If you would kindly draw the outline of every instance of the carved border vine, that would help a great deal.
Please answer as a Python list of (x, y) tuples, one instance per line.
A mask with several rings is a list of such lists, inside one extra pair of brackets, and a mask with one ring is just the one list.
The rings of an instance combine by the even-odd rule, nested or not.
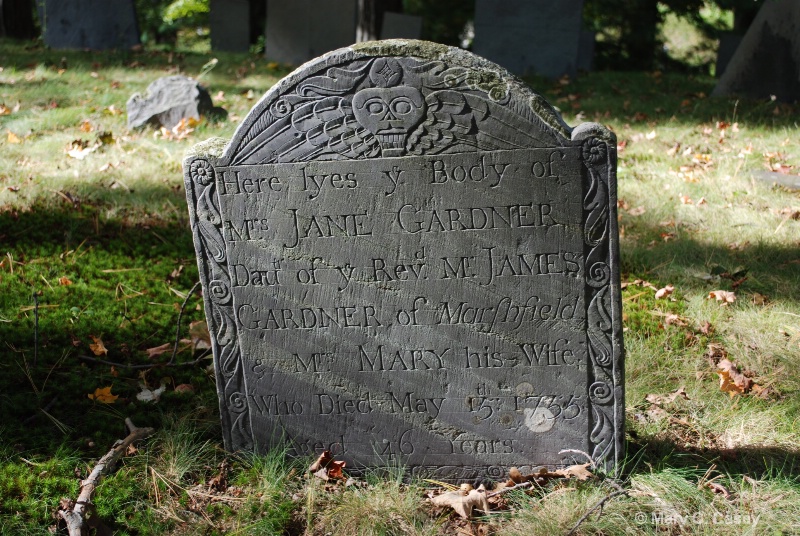
[(189, 203), (201, 278), (204, 290), (205, 309), (212, 341), (217, 381), (217, 388), (221, 407), (224, 441), (227, 449), (231, 451), (252, 449), (254, 442), (250, 419), (246, 380), (234, 314), (227, 254), (224, 241), (214, 169), (209, 160), (198, 158), (187, 163), (186, 186), (192, 197)]
[(615, 431), (617, 425), (615, 417), (614, 395), (616, 388), (614, 369), (617, 356), (613, 339), (612, 252), (610, 248), (610, 195), (608, 181), (603, 178), (609, 175), (610, 157), (607, 142), (591, 136), (583, 142), (582, 153), (584, 165), (587, 169), (583, 204), (585, 223), (584, 228), (587, 323), (587, 347), (590, 364), (589, 368), (590, 432), (591, 455), (594, 460), (609, 467), (615, 465)]

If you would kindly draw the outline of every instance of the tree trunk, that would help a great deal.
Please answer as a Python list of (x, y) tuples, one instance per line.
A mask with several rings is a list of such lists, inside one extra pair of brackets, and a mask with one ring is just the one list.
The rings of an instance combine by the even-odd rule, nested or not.
[(380, 39), (384, 12), (403, 12), (402, 0), (358, 0), (358, 16), (356, 32), (356, 42), (370, 41)]

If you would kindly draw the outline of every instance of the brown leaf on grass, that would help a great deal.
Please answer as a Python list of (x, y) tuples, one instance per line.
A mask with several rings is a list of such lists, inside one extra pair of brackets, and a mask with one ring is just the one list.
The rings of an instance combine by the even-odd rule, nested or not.
[(722, 485), (712, 481), (710, 481), (705, 483), (705, 487), (710, 489), (716, 494), (720, 494), (726, 499), (730, 499), (732, 496), (731, 492), (729, 491)]
[(758, 306), (762, 306), (766, 305), (769, 301), (768, 297), (757, 292), (755, 292), (752, 297), (752, 302), (753, 304)]
[(488, 514), (490, 509), (485, 488), (482, 484), (479, 488), (467, 490), (463, 488), (458, 490), (443, 493), (430, 499), (431, 503), (438, 506), (444, 506), (451, 507), (458, 515), (464, 519), (472, 519), (473, 510), (476, 509)]
[(728, 352), (724, 347), (719, 344), (715, 343), (709, 343), (706, 352), (706, 356), (713, 365), (715, 365), (723, 359), (727, 358)]
[(720, 378), (720, 390), (729, 393), (731, 397), (740, 394), (745, 394), (751, 390), (754, 382), (743, 374), (738, 371), (738, 367), (728, 359), (722, 359), (717, 365), (718, 369), (717, 373)]
[(631, 209), (626, 212), (632, 216), (639, 216), (643, 215), (646, 211), (646, 210), (643, 206), (639, 206)]
[(113, 404), (118, 397), (118, 395), (113, 395), (111, 392), (112, 386), (101, 388), (97, 388), (93, 394), (91, 393), (87, 395), (89, 399), (95, 400), (95, 401), (107, 404)]
[(166, 343), (156, 347), (145, 349), (148, 355), (148, 358), (152, 359), (158, 357), (167, 352), (171, 351), (174, 345), (170, 343)]
[(662, 405), (671, 403), (675, 401), (676, 399), (681, 398), (686, 400), (690, 400), (685, 390), (683, 386), (671, 393), (666, 395), (662, 395), (650, 394), (646, 395), (646, 400), (652, 404), (658, 405)]
[(80, 126), (80, 130), (87, 133), (92, 132), (94, 128), (91, 123), (88, 119), (84, 119), (81, 123)]
[(703, 321), (698, 328), (701, 334), (707, 335), (711, 334), (713, 330), (713, 326), (707, 321)]
[(195, 349), (211, 349), (211, 339), (206, 320), (201, 320), (190, 323), (189, 330), (190, 336)]
[(70, 280), (65, 276), (63, 276), (58, 279), (58, 283), (63, 286), (67, 286), (73, 284), (71, 280)]
[(655, 294), (655, 299), (662, 299), (667, 297), (671, 295), (674, 291), (674, 285), (669, 285), (657, 290)]
[(4, 104), (0, 102), (0, 116), (5, 115), (10, 115), (11, 113), (11, 109)]
[(724, 306), (730, 303), (734, 303), (736, 299), (735, 293), (730, 291), (719, 290), (709, 292), (708, 299), (715, 299), (720, 302)]
[(22, 140), (13, 132), (9, 130), (7, 132), (7, 142), (11, 144), (20, 144)]
[(326, 481), (333, 479), (344, 479), (343, 469), (346, 465), (346, 462), (334, 460), (332, 452), (325, 450), (322, 453), (314, 463), (312, 463), (308, 470), (311, 473), (316, 477)]
[(100, 338), (93, 335), (90, 336), (94, 342), (91, 344), (89, 346), (91, 350), (96, 356), (107, 355), (108, 351), (104, 345), (103, 341)]

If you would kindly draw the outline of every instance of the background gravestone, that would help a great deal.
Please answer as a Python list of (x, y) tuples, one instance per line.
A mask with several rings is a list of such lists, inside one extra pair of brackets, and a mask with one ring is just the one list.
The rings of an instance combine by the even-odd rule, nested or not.
[(412, 472), (447, 479), (504, 476), (511, 465), (525, 469), (569, 464), (582, 457), (560, 450), (577, 449), (611, 465), (621, 460), (623, 443), (623, 359), (616, 220), (616, 143), (612, 132), (594, 123), (570, 129), (547, 103), (498, 66), (462, 50), (424, 42), (395, 40), (354, 45), (312, 61), (273, 87), (250, 112), (229, 143), (216, 139), (197, 146), (184, 162), (187, 195), (214, 354), (226, 448), (262, 450), (287, 438), (293, 454), (306, 455), (330, 450), (352, 468), (400, 463)]
[(497, 63), (518, 75), (537, 74), (555, 79), (565, 74), (574, 75), (579, 61), (579, 43), (581, 39), (583, 0), (560, 0), (556, 2), (549, 0), (476, 0), (475, 8), (473, 52)]
[(383, 16), (383, 23), (381, 33), (382, 39), (420, 39), (422, 30), (422, 17), (413, 15), (391, 12), (385, 12)]
[(745, 95), (755, 98), (767, 98), (774, 94), (779, 100), (790, 102), (800, 100), (800, 3), (795, 0), (771, 0), (764, 3), (727, 65), (712, 95), (729, 95), (736, 94)]
[(355, 40), (356, 16), (356, 0), (293, 0), (291, 1), (271, 1), (267, 3), (267, 12), (265, 56), (273, 61), (295, 65), (299, 65), (333, 49), (352, 44)]
[(250, 0), (210, 0), (210, 23), (211, 45), (212, 50), (235, 52), (248, 52), (250, 44), (249, 39)]
[(42, 27), (44, 41), (47, 46), (57, 49), (92, 49), (99, 50), (119, 48), (124, 49), (140, 44), (139, 32), (133, 0), (45, 0), (37, 2), (39, 17)]

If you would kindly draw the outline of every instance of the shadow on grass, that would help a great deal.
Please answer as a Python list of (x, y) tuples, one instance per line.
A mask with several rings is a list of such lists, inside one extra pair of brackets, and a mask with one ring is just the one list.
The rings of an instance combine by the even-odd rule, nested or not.
[(756, 480), (780, 477), (800, 481), (800, 449), (775, 446), (739, 446), (731, 448), (712, 448), (700, 449), (688, 447), (677, 442), (657, 437), (638, 438), (627, 441), (627, 459), (633, 461), (625, 468), (624, 476), (629, 476), (650, 469), (657, 471), (667, 468), (677, 468), (696, 469), (702, 471), (715, 464), (718, 472), (734, 477), (747, 476)]
[[(0, 273), (0, 410), (3, 442), (20, 452), (53, 453), (63, 443), (97, 455), (125, 434), (121, 421), (129, 415), (138, 426), (157, 425), (165, 412), (195, 413), (198, 418), (216, 419), (216, 398), (213, 377), (204, 371), (211, 358), (196, 367), (162, 368), (171, 355), (171, 349), (151, 358), (146, 350), (174, 342), (178, 312), (183, 299), (198, 277), (191, 233), (185, 219), (167, 219), (145, 214), (124, 214), (111, 218), (105, 216), (104, 207), (83, 204), (80, 208), (37, 206), (28, 211), (7, 211), (0, 213), (0, 242), (3, 246)], [(145, 384), (155, 389), (163, 380), (171, 388), (184, 382), (195, 387), (195, 393), (182, 395), (169, 388), (158, 405), (141, 403), (135, 398)], [(188, 323), (204, 318), (199, 293), (190, 298), (182, 322), (181, 338), (188, 337)], [(89, 362), (79, 356), (95, 357), (122, 364), (153, 364), (147, 372)], [(87, 396), (108, 385), (116, 399), (107, 404)], [(193, 360), (192, 351), (183, 345), (177, 361)], [(31, 296), (37, 292), (38, 308)]]

